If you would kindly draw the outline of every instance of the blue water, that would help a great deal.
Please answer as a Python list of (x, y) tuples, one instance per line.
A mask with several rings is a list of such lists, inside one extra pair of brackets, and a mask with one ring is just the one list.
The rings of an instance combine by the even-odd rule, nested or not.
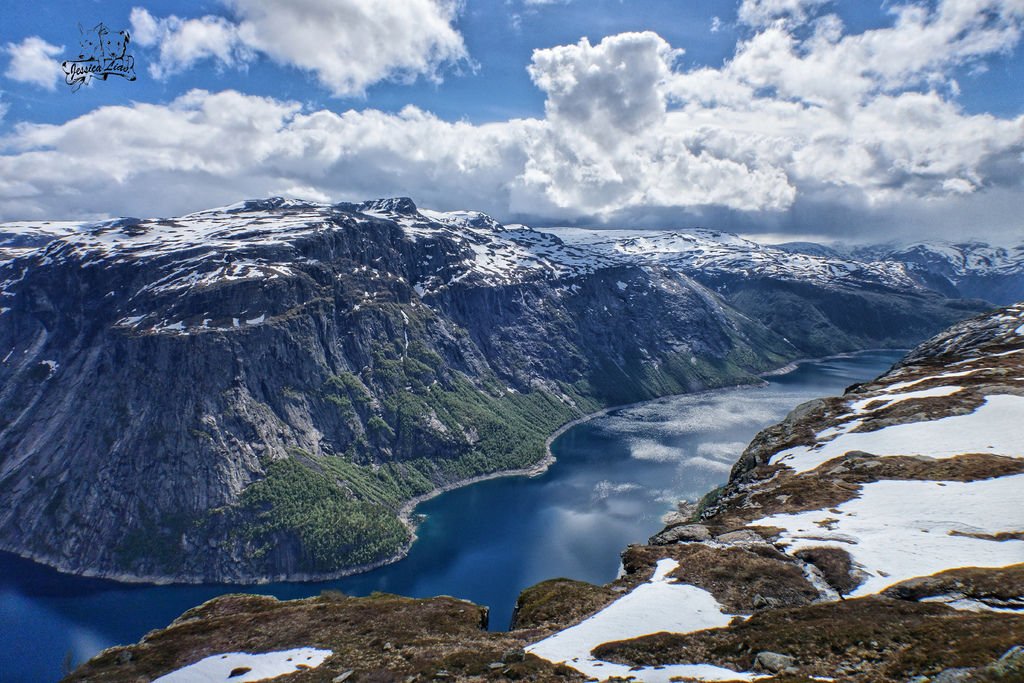
[[(849, 384), (878, 376), (902, 355), (896, 352), (866, 352), (847, 357), (802, 363), (794, 372), (770, 378), (768, 387), (733, 389), (661, 400), (614, 412), (565, 432), (552, 446), (558, 461), (543, 476), (498, 478), (444, 494), (419, 506), (416, 511), (426, 517), (407, 559), (364, 575), (323, 583), (266, 585), (244, 589), (286, 598), (308, 597), (330, 587), (357, 596), (380, 590), (413, 596), (453, 595), (491, 606), (491, 629), (506, 629), (518, 592), (539, 581), (560, 576), (601, 583), (613, 580), (619, 567), (619, 553), (630, 543), (642, 542), (662, 527), (660, 519), (679, 499), (695, 499), (727, 479), (729, 468), (756, 431), (781, 419), (792, 408), (810, 398), (840, 393)], [(60, 678), (66, 660), (80, 663), (110, 645), (134, 642), (151, 629), (162, 627), (187, 609), (220, 594), (240, 590), (229, 586), (137, 586), (63, 575), (36, 564), (0, 552), (0, 682), (47, 682)]]

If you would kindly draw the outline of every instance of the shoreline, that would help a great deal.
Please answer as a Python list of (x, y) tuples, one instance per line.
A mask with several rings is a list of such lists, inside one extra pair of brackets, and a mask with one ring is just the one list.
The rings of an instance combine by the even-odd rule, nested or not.
[(781, 376), (797, 370), (801, 364), (851, 357), (858, 354), (891, 351), (907, 351), (903, 349), (872, 348), (845, 352), (821, 357), (805, 357), (792, 360), (777, 368), (752, 375), (760, 380), (703, 389), (692, 392), (668, 395), (631, 403), (610, 406), (566, 422), (549, 435), (545, 442), (545, 453), (542, 459), (530, 467), (491, 473), (447, 484), (403, 503), (398, 512), (399, 520), (410, 530), (411, 538), (409, 545), (398, 558), (385, 563), (389, 564), (404, 558), (412, 544), (417, 540), (415, 523), (412, 518), (413, 511), (418, 505), (451, 491), (485, 481), (506, 477), (524, 476), (532, 478), (543, 475), (557, 460), (551, 449), (553, 442), (572, 428), (619, 410), (627, 410), (647, 404), (669, 400), (682, 396), (696, 396), (707, 393), (743, 388), (752, 388), (767, 385), (765, 378)]
[(405, 559), (417, 539), (416, 531), (417, 525), (413, 519), (413, 512), (417, 506), (441, 495), (463, 487), (499, 478), (523, 476), (532, 478), (543, 475), (557, 460), (551, 449), (554, 441), (572, 428), (616, 411), (625, 410), (652, 403), (666, 401), (682, 396), (697, 396), (701, 394), (743, 388), (752, 388), (767, 385), (766, 378), (780, 376), (793, 372), (803, 363), (850, 357), (858, 354), (889, 351), (905, 351), (901, 349), (874, 348), (847, 352), (826, 356), (795, 359), (778, 368), (753, 375), (758, 381), (744, 382), (677, 394), (672, 394), (633, 403), (610, 406), (579, 417), (563, 424), (546, 438), (544, 456), (536, 463), (528, 467), (480, 475), (440, 486), (429, 492), (403, 502), (395, 513), (400, 521), (409, 531), (409, 540), (394, 554), (371, 563), (347, 568), (324, 574), (301, 574), (264, 576), (248, 580), (234, 580), (230, 582), (219, 582), (187, 577), (143, 576), (93, 570), (77, 571), (67, 568), (64, 563), (0, 544), (0, 551), (41, 565), (65, 575), (87, 579), (102, 580), (131, 585), (200, 585), (238, 587), (255, 586), (276, 583), (299, 583), (310, 584), (327, 582), (373, 571)]

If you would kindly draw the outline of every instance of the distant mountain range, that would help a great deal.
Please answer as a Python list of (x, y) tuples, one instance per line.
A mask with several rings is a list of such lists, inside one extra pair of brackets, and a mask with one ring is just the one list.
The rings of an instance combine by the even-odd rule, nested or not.
[[(399, 558), (412, 538), (406, 517), (411, 501), (480, 476), (543, 465), (546, 439), (558, 426), (600, 408), (746, 381), (795, 359), (873, 347), (906, 348), (989, 304), (956, 296), (968, 275), (943, 287), (903, 260), (786, 252), (718, 232), (671, 233), (532, 229), (498, 223), (480, 212), (430, 212), (403, 198), (331, 205), (272, 197), (164, 220), (125, 218), (97, 223), (16, 223), (0, 227), (0, 455), (0, 547), (72, 572), (126, 579), (239, 582), (335, 576)], [(1020, 272), (988, 266), (976, 274), (1012, 292)]]
[(829, 258), (850, 258), (861, 262), (870, 261), (902, 264), (913, 279), (921, 285), (951, 296), (978, 298), (1004, 305), (1024, 299), (1024, 244), (1011, 248), (997, 247), (976, 241), (958, 243), (940, 242), (923, 242), (901, 247), (879, 246), (834, 249), (811, 243), (793, 243), (777, 245), (778, 249), (794, 253), (819, 255)]

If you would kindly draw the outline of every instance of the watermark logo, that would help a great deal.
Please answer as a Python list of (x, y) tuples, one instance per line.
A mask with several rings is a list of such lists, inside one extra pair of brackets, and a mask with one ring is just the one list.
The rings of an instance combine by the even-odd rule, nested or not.
[(105, 81), (110, 76), (117, 76), (130, 81), (136, 80), (134, 56), (128, 52), (130, 36), (127, 30), (112, 32), (101, 22), (91, 29), (85, 29), (80, 23), (78, 26), (80, 34), (79, 41), (80, 51), (77, 59), (62, 61), (62, 68), (66, 76), (65, 80), (74, 93), (84, 84), (88, 84), (94, 77)]

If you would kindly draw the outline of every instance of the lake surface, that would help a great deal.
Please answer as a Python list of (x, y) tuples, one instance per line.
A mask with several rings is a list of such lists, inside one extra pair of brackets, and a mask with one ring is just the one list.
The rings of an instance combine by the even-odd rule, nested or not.
[[(803, 363), (791, 373), (770, 377), (768, 387), (731, 389), (670, 398), (616, 411), (570, 429), (552, 444), (558, 460), (543, 476), (493, 479), (447, 493), (419, 506), (415, 512), (426, 516), (407, 559), (370, 573), (331, 582), (304, 584), (273, 584), (242, 589), (286, 599), (312, 596), (329, 587), (357, 596), (381, 590), (418, 597), (448, 594), (491, 606), (491, 629), (506, 629), (519, 591), (542, 580), (562, 576), (598, 583), (612, 581), (619, 568), (619, 554), (628, 544), (642, 542), (662, 527), (660, 520), (681, 499), (696, 499), (727, 479), (730, 467), (756, 432), (780, 419), (803, 400), (841, 393), (846, 386), (878, 376), (903, 355), (899, 352), (881, 351)], [(60, 678), (66, 661), (80, 663), (110, 645), (135, 642), (150, 629), (162, 627), (186, 610), (219, 594), (240, 590), (224, 586), (138, 586), (68, 576), (0, 552), (0, 681), (40, 683)]]

